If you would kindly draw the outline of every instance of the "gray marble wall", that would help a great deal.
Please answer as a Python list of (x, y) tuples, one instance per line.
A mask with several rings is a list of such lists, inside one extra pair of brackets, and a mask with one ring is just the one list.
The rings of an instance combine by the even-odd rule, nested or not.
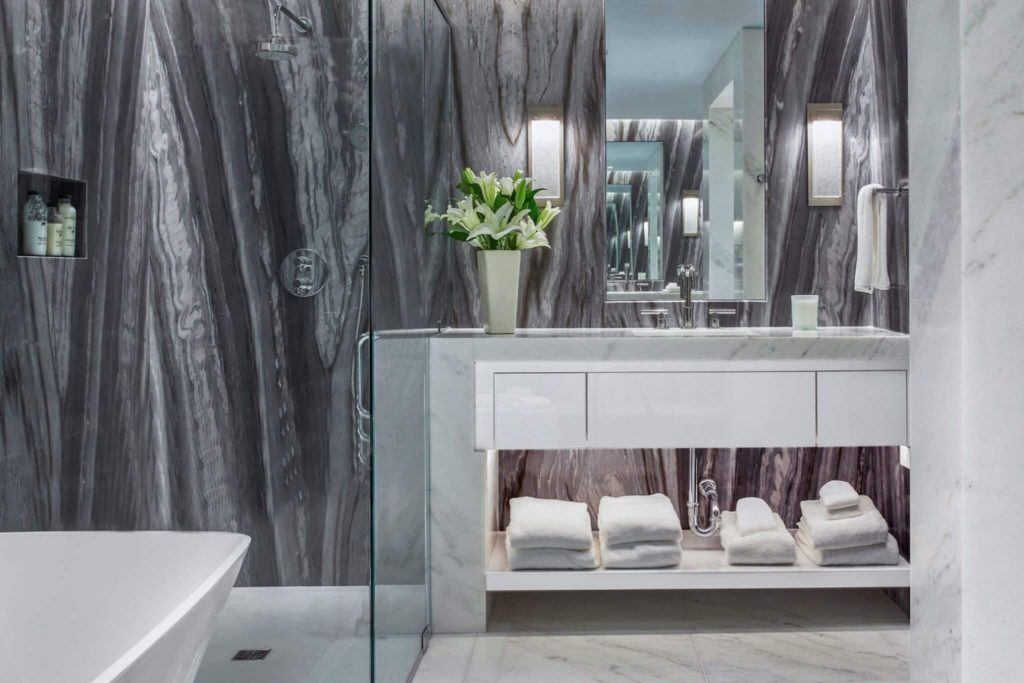
[[(907, 177), (906, 28), (905, 3), (900, 0), (768, 0), (766, 31), (768, 300), (739, 306), (740, 320), (749, 325), (790, 325), (790, 295), (813, 292), (821, 296), (823, 325), (875, 325), (906, 332), (908, 303), (907, 200), (892, 201), (890, 219), (891, 291), (867, 296), (853, 292), (855, 192), (866, 182), (893, 184)], [(489, 4), (444, 0), (454, 20), (457, 163), (505, 173), (526, 165), (525, 110), (527, 103), (563, 104), (566, 124), (566, 207), (552, 232), (552, 250), (528, 255), (522, 278), (521, 327), (642, 326), (637, 304), (604, 304), (604, 233), (600, 223), (604, 210), (604, 55), (601, 4), (587, 1), (527, 0)], [(794, 524), (798, 501), (813, 496), (817, 486), (831, 478), (845, 478), (877, 499), (906, 552), (909, 548), (908, 473), (899, 467), (896, 449), (767, 449), (701, 455), (702, 469), (716, 473), (727, 505), (742, 495), (760, 495), (776, 505), (789, 522)], [(595, 503), (601, 494), (664, 491), (677, 500), (686, 476), (682, 452), (627, 451), (603, 453), (502, 453), (503, 498), (527, 494), (575, 498)], [(836, 101), (846, 104), (846, 203), (841, 207), (811, 208), (806, 203), (805, 104)], [(454, 317), (458, 326), (478, 326), (475, 267), (468, 252), (458, 249)]]
[[(291, 61), (272, 63), (255, 59), (250, 44), (269, 31), (269, 3), (231, 0), (6, 0), (0, 4), (0, 197), (0, 311), (0, 530), (182, 529), (242, 531), (254, 537), (241, 582), (252, 585), (365, 583), (368, 575), (369, 474), (354, 461), (351, 383), (352, 355), (361, 320), (357, 260), (367, 249), (369, 213), (369, 156), (349, 143), (349, 130), (369, 121), (367, 15), (364, 3), (314, 0), (299, 3), (315, 24), (314, 35), (295, 39), (300, 54)], [(15, 171), (28, 168), (87, 181), (89, 214), (79, 218), (90, 249), (85, 261), (17, 259), (19, 198), (15, 198)], [(325, 256), (331, 273), (325, 291), (314, 299), (291, 298), (278, 284), (278, 266), (285, 254), (299, 247), (313, 247)]]

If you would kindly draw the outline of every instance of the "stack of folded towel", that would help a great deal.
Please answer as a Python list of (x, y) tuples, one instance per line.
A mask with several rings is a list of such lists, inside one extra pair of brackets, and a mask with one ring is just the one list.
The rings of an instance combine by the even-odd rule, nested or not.
[(667, 496), (660, 494), (644, 496), (602, 497), (599, 506), (598, 522), (603, 566), (607, 569), (629, 569), (671, 567), (681, 563), (681, 526), (679, 517)]
[(840, 481), (830, 481), (819, 490), (819, 500), (801, 502), (802, 518), (798, 525), (796, 541), (801, 551), (816, 564), (822, 566), (849, 565), (894, 565), (898, 563), (899, 553), (897, 542), (889, 532), (888, 524), (868, 496), (860, 496), (850, 484)]
[(589, 513), (586, 504), (582, 503), (522, 497), (510, 500), (510, 521), (506, 530), (506, 546), (509, 568), (513, 570), (541, 569), (556, 570), (572, 570), (595, 569), (598, 564), (596, 557)]
[(757, 498), (745, 498), (738, 501), (736, 512), (723, 512), (721, 520), (721, 542), (725, 552), (727, 562), (731, 565), (782, 565), (793, 564), (796, 560), (796, 551), (793, 537), (778, 514), (774, 513), (764, 500)]

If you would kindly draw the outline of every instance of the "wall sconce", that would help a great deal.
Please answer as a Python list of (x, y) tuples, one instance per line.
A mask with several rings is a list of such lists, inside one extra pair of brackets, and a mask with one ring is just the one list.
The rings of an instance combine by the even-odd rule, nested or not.
[(688, 237), (695, 237), (700, 235), (700, 223), (701, 219), (700, 204), (701, 192), (696, 190), (688, 190), (682, 192), (682, 235)]
[(564, 140), (562, 110), (560, 106), (531, 106), (528, 110), (529, 127), (528, 134), (528, 175), (535, 180), (535, 187), (545, 188), (536, 198), (537, 202), (542, 205), (549, 200), (555, 206), (561, 205), (563, 200), (564, 156)]
[(843, 202), (844, 167), (843, 150), (843, 106), (839, 104), (808, 104), (807, 111), (808, 200), (810, 206), (841, 206)]

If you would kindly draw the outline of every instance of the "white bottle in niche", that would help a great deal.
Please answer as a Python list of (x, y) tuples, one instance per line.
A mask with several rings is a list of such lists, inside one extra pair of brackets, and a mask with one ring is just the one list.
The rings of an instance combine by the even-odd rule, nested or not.
[(47, 207), (38, 193), (30, 190), (23, 212), (22, 254), (30, 256), (45, 256), (47, 251)]
[(60, 199), (58, 210), (62, 219), (63, 225), (63, 256), (68, 257), (74, 257), (76, 253), (77, 213), (75, 208), (71, 203), (71, 196), (65, 196)]
[(48, 208), (46, 248), (46, 256), (63, 256), (64, 243), (63, 234), (63, 221), (56, 206), (52, 205)]

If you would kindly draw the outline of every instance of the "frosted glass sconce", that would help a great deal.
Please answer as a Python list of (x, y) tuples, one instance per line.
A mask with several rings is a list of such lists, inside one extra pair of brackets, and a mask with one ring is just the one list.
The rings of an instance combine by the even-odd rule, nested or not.
[(682, 194), (682, 235), (690, 237), (700, 236), (700, 191), (684, 191)]
[(561, 205), (563, 200), (564, 156), (564, 140), (562, 111), (561, 107), (550, 107), (534, 106), (529, 108), (528, 155), (528, 175), (534, 179), (535, 187), (546, 188), (535, 197), (539, 204), (549, 201), (554, 205)]
[(809, 104), (807, 108), (807, 118), (808, 200), (810, 206), (841, 206), (843, 202), (843, 141), (843, 106), (839, 104)]

